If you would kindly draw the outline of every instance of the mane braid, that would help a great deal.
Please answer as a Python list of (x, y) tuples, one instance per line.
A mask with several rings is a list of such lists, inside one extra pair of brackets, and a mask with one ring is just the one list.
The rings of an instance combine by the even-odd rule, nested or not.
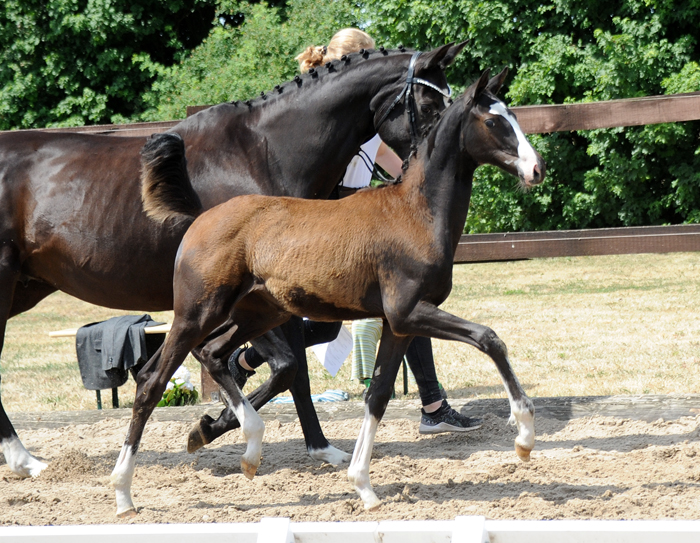
[[(319, 80), (328, 75), (336, 73), (340, 73), (344, 69), (351, 68), (356, 65), (358, 60), (361, 61), (368, 60), (379, 55), (383, 57), (387, 57), (399, 55), (412, 54), (412, 50), (405, 49), (401, 50), (397, 49), (365, 49), (363, 53), (358, 52), (348, 53), (346, 61), (336, 59), (325, 64), (315, 67), (315, 72), (312, 74), (308, 73), (296, 75), (295, 79), (276, 85), (272, 90), (261, 92), (255, 97), (243, 100), (237, 100), (228, 102), (232, 104), (241, 103), (247, 105), (248, 109), (253, 108), (262, 104), (274, 102), (278, 98), (285, 96), (289, 90), (301, 90), (306, 82), (314, 80)], [(297, 84), (295, 80), (298, 77), (301, 83)], [(325, 66), (330, 63), (329, 67)]]

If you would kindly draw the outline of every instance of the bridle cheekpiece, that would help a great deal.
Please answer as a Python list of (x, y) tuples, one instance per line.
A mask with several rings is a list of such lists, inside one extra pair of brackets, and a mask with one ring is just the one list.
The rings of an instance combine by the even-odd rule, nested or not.
[(451, 91), (448, 86), (448, 91), (443, 90), (436, 85), (424, 79), (414, 77), (416, 61), (421, 54), (421, 51), (415, 51), (412, 56), (409, 63), (408, 70), (404, 86), (398, 95), (382, 115), (379, 120), (375, 125), (375, 130), (378, 130), (391, 112), (402, 99), (405, 98), (406, 112), (409, 118), (409, 123), (411, 138), (411, 150), (416, 151), (418, 143), (418, 136), (416, 126), (416, 108), (415, 99), (413, 91), (413, 84), (419, 84), (428, 87), (440, 93), (444, 97), (449, 100), (451, 97)]

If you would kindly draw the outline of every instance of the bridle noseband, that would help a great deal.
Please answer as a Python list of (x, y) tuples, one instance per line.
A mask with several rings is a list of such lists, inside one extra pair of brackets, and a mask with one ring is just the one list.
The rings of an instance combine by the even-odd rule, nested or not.
[(397, 104), (405, 97), (406, 111), (409, 119), (409, 123), (411, 139), (411, 150), (416, 151), (418, 143), (418, 136), (416, 126), (416, 108), (415, 99), (413, 91), (413, 84), (419, 84), (425, 86), (437, 91), (446, 98), (450, 99), (451, 92), (446, 92), (427, 80), (414, 77), (416, 61), (421, 54), (420, 50), (413, 53), (410, 60), (406, 80), (404, 86), (398, 95), (382, 115), (379, 120), (374, 126), (377, 131)]

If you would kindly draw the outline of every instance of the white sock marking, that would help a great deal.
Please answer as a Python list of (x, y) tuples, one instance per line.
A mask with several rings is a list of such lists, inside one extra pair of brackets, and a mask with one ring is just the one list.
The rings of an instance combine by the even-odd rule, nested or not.
[(41, 462), (32, 456), (17, 437), (13, 437), (2, 440), (1, 444), (3, 453), (7, 464), (12, 472), (21, 477), (37, 477), (48, 465)]
[(375, 437), (378, 425), (378, 421), (374, 416), (370, 414), (367, 406), (365, 406), (365, 416), (348, 471), (348, 477), (363, 501), (365, 509), (372, 509), (377, 507), (382, 504), (372, 489), (369, 477), (369, 467)]

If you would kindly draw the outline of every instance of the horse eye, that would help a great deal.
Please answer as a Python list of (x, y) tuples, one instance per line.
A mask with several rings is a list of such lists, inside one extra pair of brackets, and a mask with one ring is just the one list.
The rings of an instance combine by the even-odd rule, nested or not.
[(424, 114), (429, 114), (432, 108), (428, 105), (421, 105), (421, 112)]
[(495, 126), (495, 122), (491, 119), (487, 119), (486, 121), (485, 119), (485, 125), (490, 128), (492, 128)]

